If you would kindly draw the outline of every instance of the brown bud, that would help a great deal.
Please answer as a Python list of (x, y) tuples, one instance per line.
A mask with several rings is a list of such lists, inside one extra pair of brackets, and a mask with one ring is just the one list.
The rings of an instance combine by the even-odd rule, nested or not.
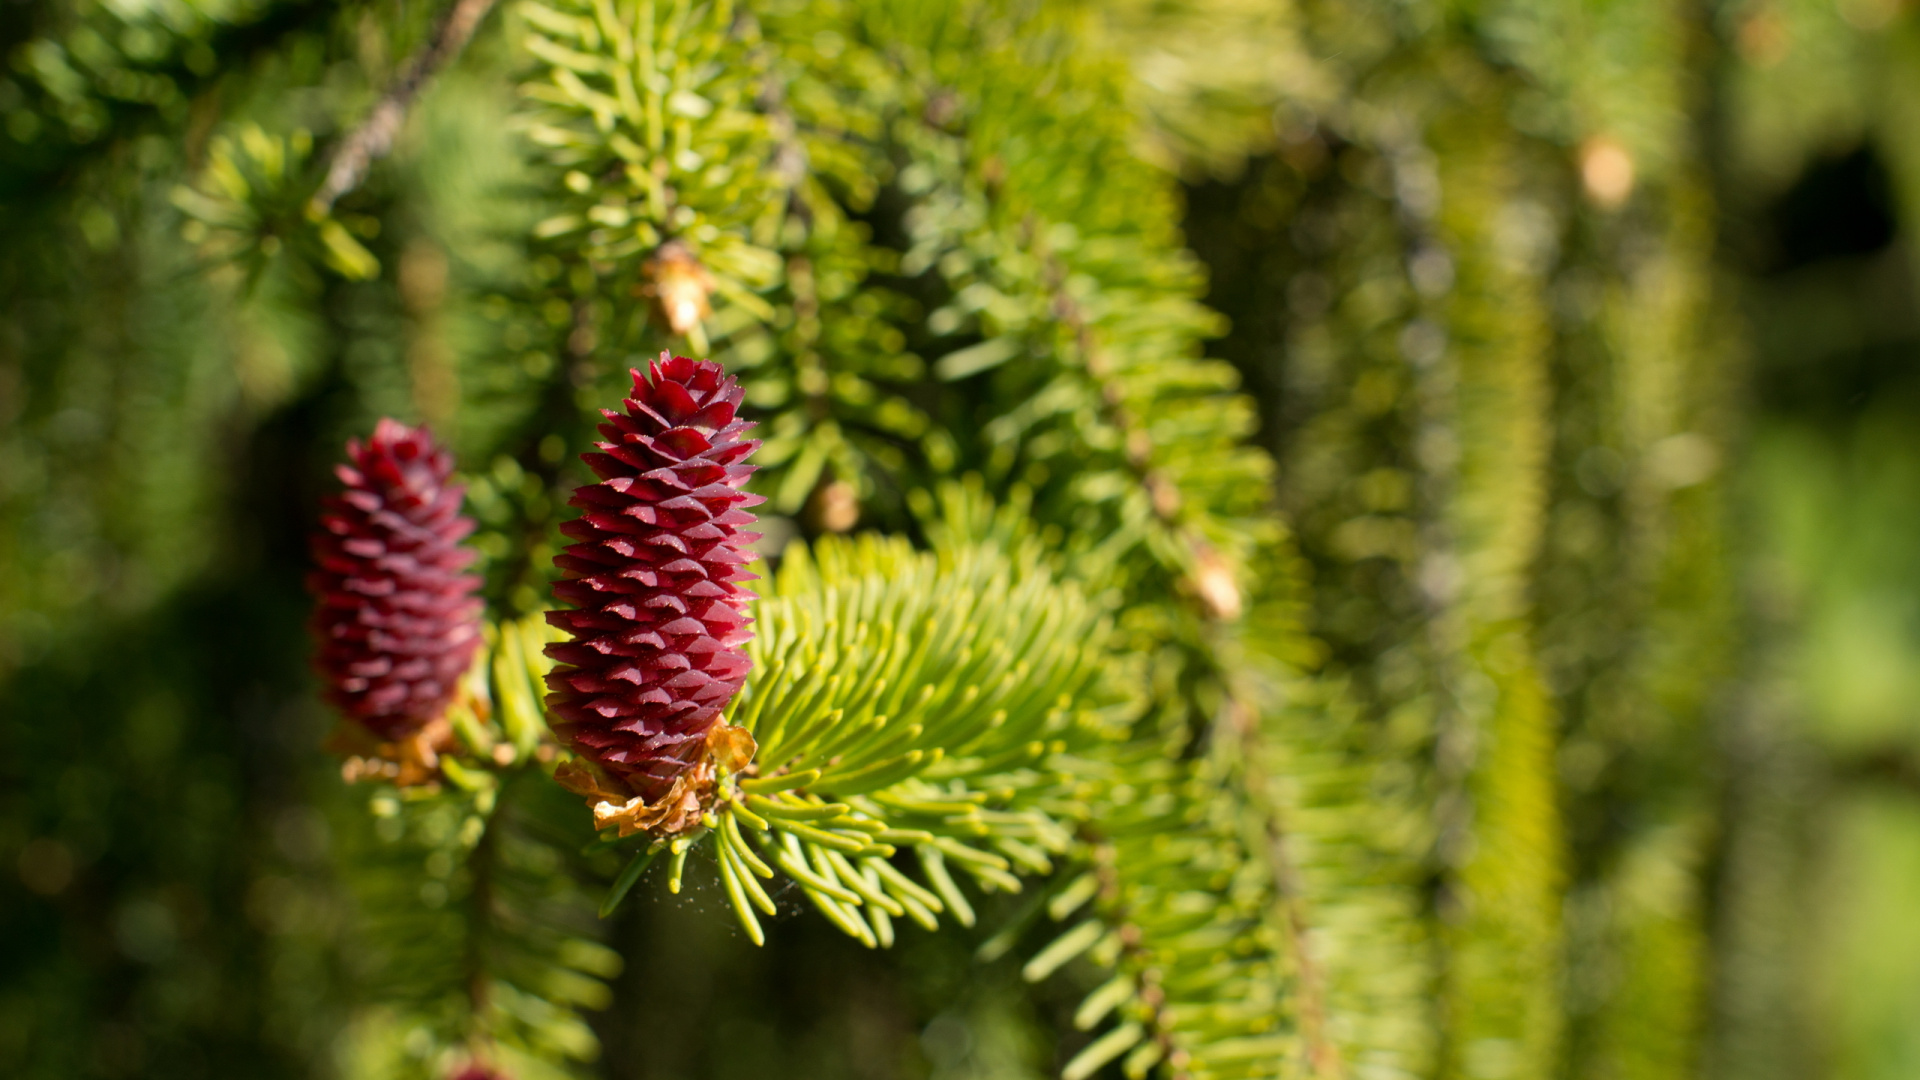
[(861, 510), (857, 490), (854, 485), (844, 480), (835, 480), (816, 489), (807, 511), (816, 526), (826, 532), (843, 533), (851, 530), (858, 522)]
[(1145, 483), (1155, 515), (1164, 521), (1170, 521), (1178, 517), (1183, 501), (1179, 487), (1156, 470), (1147, 474), (1145, 478)]
[(949, 88), (941, 88), (930, 96), (923, 111), (923, 120), (928, 126), (941, 130), (950, 130), (950, 126), (959, 115), (962, 103), (958, 94)]
[(661, 246), (643, 266), (644, 283), (639, 292), (651, 300), (654, 317), (677, 335), (687, 335), (711, 314), (710, 297), (715, 285), (714, 279), (686, 244), (678, 240), (671, 240)]
[(1239, 619), (1243, 611), (1243, 599), (1232, 570), (1218, 553), (1202, 541), (1195, 541), (1196, 564), (1192, 583), (1210, 618), (1223, 622), (1232, 622)]
[(1624, 204), (1634, 189), (1636, 178), (1635, 162), (1628, 150), (1616, 139), (1602, 135), (1588, 139), (1580, 149), (1580, 171), (1583, 185), (1589, 199), (1602, 209), (1615, 209)]
[(982, 164), (980, 170), (981, 179), (985, 186), (992, 191), (997, 191), (1005, 182), (1007, 175), (1007, 166), (1005, 161), (1000, 155), (996, 154), (988, 157)]

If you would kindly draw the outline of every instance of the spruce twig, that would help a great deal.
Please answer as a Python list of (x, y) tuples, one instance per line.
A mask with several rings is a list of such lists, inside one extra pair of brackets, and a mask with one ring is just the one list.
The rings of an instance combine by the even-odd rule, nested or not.
[(1341, 1055), (1327, 1033), (1328, 1014), (1326, 983), (1319, 964), (1309, 945), (1309, 923), (1305, 893), (1290, 853), (1288, 835), (1267, 784), (1268, 770), (1257, 711), (1247, 704), (1245, 693), (1236, 688), (1229, 688), (1225, 707), (1229, 730), (1239, 744), (1239, 758), (1246, 764), (1243, 784), (1251, 802), (1260, 812), (1267, 848), (1267, 859), (1291, 948), (1299, 985), (1299, 1014), (1311, 1076), (1336, 1080), (1343, 1075)]
[(507, 801), (504, 790), (483, 818), (482, 833), (465, 861), (472, 882), (467, 899), (468, 916), (463, 953), (464, 979), (469, 1011), (468, 1050), (478, 1056), (482, 1043), (489, 1042), (486, 1019), (492, 998), (492, 976), (486, 954), (489, 931), (493, 928), (498, 832)]
[(1160, 973), (1152, 962), (1152, 953), (1142, 945), (1143, 935), (1120, 899), (1122, 892), (1116, 869), (1113, 846), (1088, 825), (1083, 831), (1083, 837), (1093, 849), (1096, 878), (1100, 897), (1112, 907), (1123, 960), (1131, 960), (1140, 965), (1140, 1000), (1149, 1013), (1149, 1038), (1160, 1047), (1162, 1058), (1169, 1070), (1168, 1080), (1191, 1080), (1187, 1067), (1189, 1055), (1177, 1042), (1177, 1023), (1169, 1014), (1164, 993), (1159, 989)]
[[(1088, 377), (1095, 384), (1106, 420), (1121, 432), (1127, 467), (1146, 492), (1155, 518), (1177, 536), (1191, 557), (1187, 583), (1199, 599), (1203, 619), (1222, 633), (1229, 633), (1243, 606), (1230, 572), (1197, 532), (1180, 521), (1184, 498), (1176, 482), (1153, 466), (1153, 442), (1146, 427), (1126, 405), (1121, 387), (1081, 306), (1065, 289), (1066, 270), (1056, 255), (1047, 254), (1044, 280), (1051, 295), (1049, 308), (1072, 334)], [(1227, 729), (1238, 745), (1246, 794), (1260, 816), (1266, 844), (1265, 855), (1299, 981), (1299, 1010), (1310, 1075), (1332, 1079), (1342, 1075), (1340, 1053), (1326, 1031), (1327, 1009), (1324, 980), (1309, 947), (1309, 921), (1306, 900), (1288, 850), (1287, 833), (1268, 787), (1257, 709), (1215, 645), (1203, 644), (1210, 665), (1221, 677)], [(1040, 243), (1031, 221), (1024, 228), (1030, 243)]]
[(373, 162), (389, 153), (411, 106), (433, 76), (461, 53), (482, 20), (494, 6), (495, 0), (457, 0), (437, 25), (427, 44), (409, 59), (365, 120), (338, 143), (330, 158), (324, 181), (308, 202), (307, 213), (314, 219), (325, 217), (339, 199), (360, 185)]

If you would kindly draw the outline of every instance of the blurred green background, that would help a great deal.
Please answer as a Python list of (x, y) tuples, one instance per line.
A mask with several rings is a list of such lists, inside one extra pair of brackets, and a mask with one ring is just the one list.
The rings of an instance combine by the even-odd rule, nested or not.
[[(282, 258), (276, 237), (192, 202), (237, 161), (295, 172), (387, 83), (435, 15), (422, 2), (12, 0), (0, 14), (0, 700), (0, 1073), (35, 1077), (350, 1076), (361, 931), (338, 868), (359, 842), (359, 803), (318, 748), (328, 726), (305, 665), (304, 538), (335, 447), (383, 413), (431, 419), (464, 457), (483, 525), (551, 514), (548, 386), (556, 359), (533, 346), (548, 311), (509, 309), (536, 200), (509, 127), (515, 57), (496, 26), (432, 84), (397, 153), (340, 216), (385, 269), (369, 281), (338, 272), (339, 252)], [(1667, 443), (1678, 474), (1719, 484), (1731, 639), (1706, 738), (1677, 767), (1708, 788), (1718, 820), (1701, 870), (1712, 959), (1695, 1075), (1896, 1080), (1920, 1076), (1920, 388), (1920, 12), (1904, 0), (1703, 0), (1660, 10), (1625, 3), (1274, 5), (1223, 1), (1092, 8), (1086, 48), (1110, 51), (1137, 76), (1141, 151), (1180, 180), (1189, 242), (1211, 273), (1209, 300), (1230, 322), (1213, 351), (1242, 369), (1323, 592), (1322, 633), (1358, 669), (1377, 659), (1371, 628), (1393, 618), (1391, 588), (1314, 547), (1315, 517), (1375, 474), (1301, 454), (1318, 417), (1311, 363), (1347, 364), (1357, 352), (1303, 347), (1297, 329), (1349, 293), (1331, 264), (1371, 242), (1347, 200), (1386, 188), (1361, 152), (1315, 133), (1344, 108), (1380, 107), (1379, 80), (1439, 78), (1422, 65), (1443, 47), (1468, 49), (1511, 86), (1484, 119), (1564, 151), (1541, 172), (1600, 220), (1641, 186), (1687, 174), (1693, 238), (1595, 229), (1593, 244), (1675, 244), (1704, 258), (1714, 298), (1700, 331), (1732, 372), (1710, 392), (1723, 444)], [(784, 920), (766, 951), (744, 945), (707, 883), (631, 905), (616, 935), (636, 957), (598, 1020), (610, 1077), (1008, 1077), (1046, 1074), (1063, 1001), (1021, 990), (1011, 962), (974, 968), (966, 941), (914, 937), (892, 956), (867, 954), (815, 919)], [(543, 603), (519, 537), (496, 528), (482, 537), (495, 602), (531, 611)], [(1580, 260), (1601, 261), (1568, 225), (1550, 302), (1569, 311), (1586, 302)], [(1303, 78), (1296, 56), (1344, 58), (1350, 48), (1369, 73), (1335, 84)], [(1573, 486), (1601, 499), (1621, 465), (1596, 452), (1570, 463)], [(1556, 128), (1556, 111), (1605, 106), (1612, 114)], [(1581, 776), (1585, 742), (1567, 740), (1560, 768)]]

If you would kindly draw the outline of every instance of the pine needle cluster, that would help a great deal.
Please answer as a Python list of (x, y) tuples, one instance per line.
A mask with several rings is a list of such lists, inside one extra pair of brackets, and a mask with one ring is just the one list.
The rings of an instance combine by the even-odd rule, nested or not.
[[(185, 124), (193, 163), (151, 191), (229, 332), (233, 408), (255, 414), (344, 386), (360, 411), (429, 418), (459, 453), (479, 530), (445, 565), (476, 561), (488, 609), (471, 667), (404, 719), (438, 726), (402, 786), (358, 786), (339, 848), (351, 1018), (341, 1057), (355, 1075), (577, 1075), (599, 1052), (591, 1024), (622, 967), (607, 920), (636, 896), (710, 874), (741, 935), (760, 945), (780, 935), (783, 895), (874, 950), (919, 933), (968, 933), (978, 955), (1074, 1001), (1057, 1034), (1064, 1079), (1678, 1077), (1698, 1051), (1711, 793), (1679, 763), (1700, 751), (1729, 608), (1717, 542), (1724, 355), (1713, 343), (1708, 180), (1683, 150), (1689, 17), (1656, 5), (1352, 5), (833, 0), (462, 0), (432, 12), (261, 2), (145, 14), (89, 3), (20, 51), (0, 104), (35, 176), (58, 176), (94, 142)], [(351, 338), (319, 345), (302, 312), (337, 311)], [(1208, 197), (1233, 198), (1230, 244), (1207, 230)], [(344, 681), (381, 659), (330, 660)]]

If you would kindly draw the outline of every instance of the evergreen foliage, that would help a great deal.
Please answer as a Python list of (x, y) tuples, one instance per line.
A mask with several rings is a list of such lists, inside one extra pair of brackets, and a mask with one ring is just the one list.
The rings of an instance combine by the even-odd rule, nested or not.
[[(641, 995), (701, 980), (631, 946), (667, 900), (723, 916), (771, 957), (815, 919), (875, 953), (953, 948), (1032, 987), (977, 1042), (1046, 1047), (993, 1075), (1507, 1080), (1771, 1075), (1789, 949), (1792, 741), (1726, 693), (1742, 658), (1727, 472), (1739, 442), (1739, 326), (1718, 252), (1723, 207), (1752, 196), (1711, 166), (1709, 68), (1724, 64), (1733, 156), (1764, 177), (1791, 177), (1828, 123), (1884, 134), (1900, 207), (1919, 206), (1904, 109), (1872, 88), (1912, 82), (1912, 36), (1861, 37), (1873, 0), (1688, 8), (1648, 3), (1082, 3), (1072, 0), (463, 0), (446, 4), (259, 2), (15, 5), (0, 88), (0, 214), (21, 223), (0, 264), (0, 716), (0, 773), (23, 794), (0, 810), (0, 841), (29, 889), (101, 908), (36, 924), (110, 920), (120, 959), (88, 965), (21, 943), (0, 1040), (32, 1076), (212, 1073), (396, 1077), (656, 1075), (600, 1048), (646, 1045)], [(596, 417), (661, 350), (719, 362), (743, 386), (766, 515), (746, 680), (708, 741), (695, 817), (601, 822), (556, 780), (600, 797), (543, 712), (554, 559)], [(388, 414), (434, 425), (464, 467), (487, 606), (486, 641), (436, 736), (395, 772), (349, 757), (345, 787), (318, 748), (326, 724), (294, 665), (299, 545), (338, 443)], [(162, 660), (107, 695), (78, 660), (132, 625), (172, 647), (184, 627), (240, 658), (187, 679)], [(115, 832), (158, 790), (227, 854)], [(48, 711), (121, 710), (125, 737), (78, 764)], [(1880, 82), (1800, 100), (1809, 67), (1859, 53)], [(114, 1016), (92, 1060), (56, 1043), (91, 1008)], [(760, 1027), (744, 999), (716, 1006), (710, 1039)], [(226, 954), (199, 924), (245, 927)], [(915, 959), (874, 961), (910, 982)]]

